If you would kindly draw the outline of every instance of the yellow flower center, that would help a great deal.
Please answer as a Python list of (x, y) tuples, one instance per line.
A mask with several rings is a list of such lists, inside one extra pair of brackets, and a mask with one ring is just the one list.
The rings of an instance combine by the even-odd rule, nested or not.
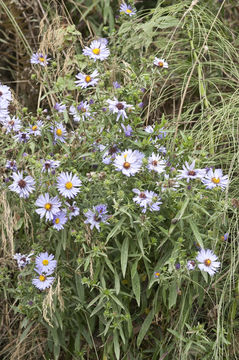
[(69, 190), (70, 189), (74, 186), (73, 185), (71, 182), (67, 182), (65, 185), (65, 188)]
[(58, 218), (55, 219), (55, 224), (58, 224), (60, 221), (60, 219)]
[(44, 207), (45, 207), (45, 209), (49, 211), (52, 207), (52, 204), (48, 203), (46, 203)]
[(46, 259), (45, 258), (42, 262), (43, 265), (48, 265), (49, 261)]
[(209, 267), (211, 264), (211, 260), (210, 259), (206, 259), (204, 262), (205, 266)]
[(83, 106), (81, 109), (82, 112), (86, 112), (86, 110)]
[(130, 163), (128, 162), (124, 162), (123, 166), (125, 169), (129, 169), (130, 167)]
[(57, 129), (56, 131), (56, 135), (61, 136), (62, 134), (62, 130), (61, 129)]
[(220, 179), (218, 178), (213, 177), (211, 181), (215, 184), (216, 184), (220, 183)]
[(40, 281), (43, 282), (47, 279), (46, 278), (44, 275), (40, 275), (39, 278)]
[(161, 275), (160, 274), (159, 272), (155, 272), (155, 276), (157, 277)]
[(88, 84), (91, 80), (91, 78), (88, 74), (85, 78), (85, 80)]
[(163, 67), (163, 65), (164, 65), (162, 61), (161, 60), (158, 64), (159, 67)]
[(37, 125), (34, 125), (32, 128), (33, 131), (36, 131), (37, 129)]
[(45, 60), (45, 58), (44, 57), (40, 57), (38, 58), (40, 62), (44, 62)]
[(127, 8), (126, 13), (132, 13), (132, 10), (128, 9)]
[(92, 51), (95, 55), (99, 55), (100, 53), (100, 49), (98, 48), (93, 49)]

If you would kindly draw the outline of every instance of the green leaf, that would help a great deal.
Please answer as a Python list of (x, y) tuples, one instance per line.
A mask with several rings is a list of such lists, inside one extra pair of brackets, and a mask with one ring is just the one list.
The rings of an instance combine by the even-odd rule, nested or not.
[(118, 233), (122, 225), (126, 218), (124, 215), (118, 222), (116, 225), (111, 231), (107, 237), (106, 242), (106, 243), (113, 237)]
[(139, 334), (137, 338), (137, 347), (139, 347), (147, 332), (152, 322), (154, 315), (153, 308), (149, 313), (145, 319), (141, 328)]
[(140, 280), (137, 269), (138, 261), (136, 261), (133, 265), (131, 270), (131, 274), (132, 288), (135, 295), (138, 306), (140, 306)]
[(116, 295), (118, 295), (120, 291), (120, 281), (119, 276), (117, 271), (116, 270), (114, 274), (115, 278), (115, 285)]
[(124, 279), (125, 277), (127, 267), (128, 257), (129, 241), (129, 239), (127, 238), (125, 238), (123, 244), (122, 243), (121, 254), (121, 266), (123, 277)]
[(175, 305), (176, 304), (177, 296), (177, 283), (175, 282), (173, 282), (170, 287), (169, 290), (169, 294), (168, 305), (169, 309)]
[(115, 331), (113, 337), (114, 350), (115, 354), (117, 360), (119, 360), (120, 356), (120, 349), (119, 342), (118, 333), (119, 332)]
[(201, 248), (204, 248), (203, 242), (197, 226), (192, 220), (188, 220), (191, 228), (196, 239), (198, 244), (199, 244)]

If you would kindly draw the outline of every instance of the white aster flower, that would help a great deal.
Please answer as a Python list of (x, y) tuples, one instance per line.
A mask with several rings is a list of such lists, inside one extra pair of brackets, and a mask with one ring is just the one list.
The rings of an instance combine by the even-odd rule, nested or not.
[(154, 65), (155, 65), (161, 68), (168, 68), (168, 63), (163, 59), (155, 57), (154, 61)]
[(197, 178), (201, 179), (204, 177), (205, 173), (205, 169), (195, 169), (195, 161), (194, 159), (190, 166), (189, 164), (186, 160), (185, 165), (183, 165), (183, 170), (179, 170), (180, 174), (180, 175), (177, 176), (178, 179), (187, 179), (187, 183), (188, 182), (192, 179), (196, 179)]
[(211, 251), (213, 250), (205, 249), (201, 249), (198, 253), (196, 260), (201, 264), (198, 264), (199, 269), (203, 271), (208, 272), (210, 276), (213, 276), (216, 271), (217, 273), (219, 266), (220, 268), (220, 262), (217, 261), (218, 257)]
[(46, 220), (53, 220), (54, 215), (55, 215), (60, 212), (61, 203), (56, 195), (56, 197), (49, 197), (51, 196), (47, 193), (43, 194), (45, 195), (40, 195), (36, 201), (35, 204), (38, 208), (39, 207), (36, 211), (40, 216), (40, 218), (46, 217)]
[(17, 132), (21, 129), (22, 126), (21, 121), (19, 118), (14, 116), (14, 117), (11, 118), (9, 117), (6, 119), (2, 121), (3, 126), (6, 127), (6, 133), (8, 133), (12, 131)]
[(41, 53), (34, 53), (31, 58), (30, 60), (31, 64), (39, 64), (44, 67), (49, 63), (47, 62), (51, 59), (46, 57), (48, 56)]
[(35, 180), (30, 176), (23, 177), (23, 172), (14, 172), (12, 176), (12, 177), (14, 180), (13, 184), (10, 185), (9, 188), (12, 191), (18, 193), (20, 197), (27, 198), (29, 197), (30, 193), (34, 191), (35, 189)]
[(80, 179), (74, 174), (66, 172), (62, 172), (57, 178), (57, 188), (61, 195), (67, 198), (74, 198), (80, 190), (79, 187), (80, 187), (82, 183)]
[(54, 171), (58, 166), (59, 168), (60, 163), (61, 162), (56, 160), (51, 159), (49, 160), (45, 160), (47, 161), (41, 160), (42, 165), (43, 163), (42, 170), (40, 171), (44, 172), (48, 172), (48, 174), (52, 171)]
[(55, 260), (54, 259), (54, 255), (50, 254), (49, 256), (47, 251), (43, 253), (41, 253), (37, 256), (35, 260), (36, 268), (42, 273), (48, 273), (54, 271), (57, 265), (57, 261)]
[(169, 190), (176, 191), (179, 186), (180, 186), (176, 179), (174, 178), (170, 178), (168, 174), (165, 174), (164, 177), (164, 181), (162, 182), (158, 182), (157, 185), (161, 185), (161, 191), (163, 192), (167, 190)]
[(100, 230), (100, 224), (103, 223), (108, 224), (107, 220), (109, 217), (109, 215), (107, 215), (107, 205), (103, 204), (101, 204), (93, 207), (93, 212), (92, 210), (88, 210), (84, 215), (88, 218), (84, 221), (84, 223), (88, 224), (92, 224), (90, 226), (91, 231), (95, 226), (99, 232)]
[(47, 274), (43, 273), (39, 270), (36, 268), (37, 269), (33, 269), (39, 274), (38, 278), (36, 278), (32, 280), (32, 284), (40, 290), (45, 290), (45, 289), (50, 287), (53, 283), (55, 278), (48, 275), (50, 275), (54, 272), (53, 271), (49, 271)]
[(64, 113), (64, 112), (66, 109), (66, 105), (61, 102), (62, 103), (58, 103), (58, 102), (54, 105), (54, 109), (60, 113)]
[(67, 209), (69, 212), (68, 216), (70, 221), (72, 218), (73, 217), (78, 216), (80, 212), (80, 209), (74, 204), (76, 204), (75, 200), (72, 204), (71, 206), (71, 204), (67, 202), (65, 203), (68, 207)]
[(18, 268), (21, 269), (25, 267), (25, 266), (31, 262), (31, 257), (34, 253), (33, 252), (28, 255), (19, 253), (16, 253), (13, 257), (16, 261), (17, 259)]
[(87, 101), (83, 102), (82, 100), (81, 103), (76, 107), (72, 105), (69, 110), (69, 114), (73, 116), (73, 120), (77, 122), (81, 121), (80, 120), (84, 121), (91, 116), (91, 114), (89, 110), (90, 106)]
[(160, 174), (165, 171), (166, 164), (164, 160), (162, 160), (161, 156), (158, 154), (156, 154), (152, 153), (152, 154), (148, 159), (148, 163), (147, 167), (150, 171), (154, 171)]
[(131, 6), (126, 4), (124, 1), (120, 6), (120, 12), (123, 13), (124, 13), (130, 16), (130, 17), (136, 14), (136, 9)]
[(91, 42), (90, 47), (85, 47), (87, 48), (83, 49), (83, 54), (86, 56), (88, 56), (94, 60), (94, 61), (99, 60), (103, 61), (104, 60), (110, 55), (110, 51), (109, 50), (103, 42), (98, 40), (95, 40)]
[(187, 266), (188, 270), (194, 270), (196, 266), (196, 262), (193, 260), (188, 260), (187, 262)]
[(68, 220), (66, 215), (65, 211), (62, 211), (58, 213), (59, 214), (54, 215), (53, 220), (53, 228), (57, 230), (58, 231), (64, 229), (64, 226), (63, 226), (67, 221)]
[(142, 161), (144, 156), (145, 155), (140, 152), (136, 150), (132, 151), (130, 148), (119, 155), (116, 155), (115, 159), (113, 163), (116, 168), (117, 171), (122, 171), (123, 174), (127, 176), (133, 176), (138, 172), (140, 171), (142, 165)]
[(134, 108), (133, 106), (128, 104), (124, 101), (120, 102), (120, 100), (119, 102), (115, 96), (113, 100), (108, 99), (107, 102), (109, 104), (109, 108), (110, 112), (115, 113), (117, 113), (117, 117), (116, 122), (122, 116), (123, 121), (127, 116), (125, 109), (128, 108), (132, 109)]
[(148, 208), (151, 211), (158, 211), (160, 210), (160, 206), (158, 205), (162, 204), (161, 199), (155, 192), (146, 190), (147, 191), (141, 191), (137, 189), (133, 189), (133, 192), (137, 194), (137, 196), (133, 198), (133, 201), (136, 202), (139, 206), (143, 208), (142, 211), (144, 214)]
[(29, 133), (30, 134), (36, 136), (40, 136), (41, 134), (41, 130), (44, 124), (42, 124), (44, 123), (40, 120), (35, 123), (37, 124), (35, 124), (28, 129), (27, 129)]
[(83, 90), (83, 88), (87, 88), (89, 86), (95, 86), (99, 80), (98, 76), (100, 75), (96, 69), (91, 75), (84, 74), (82, 73), (78, 73), (76, 76), (77, 80), (78, 79), (75, 83), (77, 87), (80, 86)]
[(53, 132), (54, 136), (54, 141), (55, 143), (58, 139), (61, 142), (65, 143), (65, 137), (67, 134), (67, 132), (65, 128), (62, 123), (56, 123), (54, 124), (56, 125), (51, 127), (51, 131)]
[(223, 191), (226, 188), (229, 182), (228, 175), (224, 175), (224, 177), (221, 169), (215, 169), (214, 172), (211, 168), (206, 174), (202, 180), (201, 180), (208, 190), (216, 187), (220, 187)]
[(12, 99), (12, 95), (10, 89), (11, 88), (7, 86), (0, 83), (0, 99), (3, 100), (7, 100), (5, 101), (10, 102)]

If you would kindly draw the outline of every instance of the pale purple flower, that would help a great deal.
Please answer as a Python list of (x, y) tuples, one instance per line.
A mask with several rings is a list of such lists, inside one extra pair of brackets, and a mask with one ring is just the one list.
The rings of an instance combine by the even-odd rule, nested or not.
[(40, 208), (36, 209), (36, 213), (40, 215), (40, 218), (46, 217), (46, 220), (53, 220), (54, 215), (55, 215), (60, 212), (61, 203), (57, 196), (53, 197), (49, 197), (51, 196), (47, 193), (43, 194), (45, 195), (40, 195), (36, 201), (35, 204), (35, 205)]
[(46, 57), (48, 56), (41, 53), (34, 53), (31, 58), (30, 60), (31, 64), (40, 64), (40, 65), (45, 67), (48, 63), (48, 61), (51, 59)]
[(133, 130), (131, 126), (129, 125), (125, 126), (122, 122), (121, 125), (121, 126), (123, 129), (126, 137), (128, 137), (132, 136)]
[(168, 68), (168, 64), (164, 59), (155, 57), (154, 61), (154, 65), (158, 66), (160, 68)]
[(229, 182), (228, 175), (224, 175), (223, 177), (223, 173), (221, 169), (215, 169), (214, 171), (211, 169), (210, 169), (201, 180), (208, 190), (216, 187), (220, 187), (223, 190), (227, 187)]
[(81, 103), (76, 107), (72, 105), (69, 110), (69, 114), (73, 116), (73, 120), (77, 122), (81, 121), (80, 120), (84, 121), (91, 116), (91, 114), (89, 110), (90, 107), (87, 101), (83, 102), (82, 100)]
[(57, 188), (61, 195), (67, 198), (74, 198), (80, 190), (79, 187), (80, 187), (82, 183), (80, 179), (74, 174), (66, 172), (61, 172), (61, 173), (57, 178)]
[(196, 266), (196, 262), (193, 260), (188, 260), (187, 263), (187, 269), (190, 270), (194, 270)]
[(121, 116), (123, 120), (128, 117), (127, 116), (126, 111), (124, 111), (128, 108), (131, 109), (135, 108), (133, 106), (128, 104), (124, 101), (118, 101), (116, 97), (114, 97), (114, 100), (112, 100), (108, 99), (107, 102), (109, 105), (109, 109), (114, 115), (116, 112), (117, 116), (116, 121), (118, 121)]
[(64, 112), (66, 109), (66, 105), (61, 102), (62, 103), (58, 103), (58, 102), (54, 105), (54, 109), (60, 113), (64, 113)]
[(44, 290), (47, 288), (51, 287), (55, 279), (54, 277), (48, 276), (50, 275), (54, 272), (53, 271), (49, 271), (47, 274), (43, 273), (39, 270), (37, 269), (38, 268), (34, 269), (38, 274), (39, 275), (38, 278), (34, 278), (32, 281), (32, 284), (40, 290)]
[(141, 191), (138, 189), (133, 189), (133, 192), (137, 194), (137, 196), (133, 198), (133, 201), (136, 202), (139, 206), (143, 208), (142, 211), (144, 214), (148, 208), (151, 212), (154, 211), (158, 211), (160, 210), (160, 206), (158, 205), (162, 204), (161, 199), (155, 192), (146, 190), (147, 191)]
[(91, 42), (90, 47), (87, 47), (83, 49), (83, 54), (86, 56), (88, 56), (95, 61), (98, 60), (104, 61), (110, 54), (110, 52), (106, 45), (105, 45), (104, 41), (95, 40)]
[(116, 89), (121, 88), (121, 85), (116, 81), (114, 82), (113, 83), (113, 87)]
[(28, 129), (27, 129), (29, 134), (36, 136), (40, 136), (41, 135), (41, 131), (44, 125), (42, 121), (40, 120), (35, 123), (37, 124), (35, 124)]
[(12, 177), (14, 180), (13, 184), (10, 185), (9, 188), (11, 191), (15, 192), (20, 195), (19, 196), (24, 198), (28, 198), (31, 192), (32, 193), (35, 189), (35, 180), (30, 176), (23, 177), (23, 172), (19, 172), (19, 171), (13, 173)]
[(163, 173), (165, 171), (166, 163), (161, 157), (159, 154), (152, 153), (152, 154), (148, 159), (148, 163), (147, 167), (150, 171), (154, 171), (158, 173), (159, 174)]
[(51, 126), (51, 130), (54, 135), (54, 142), (55, 144), (58, 139), (61, 142), (65, 143), (66, 141), (65, 142), (65, 137), (67, 134), (67, 132), (65, 128), (62, 123), (55, 123), (55, 125), (53, 126)]
[(40, 171), (44, 172), (48, 172), (48, 174), (53, 170), (55, 170), (58, 166), (59, 168), (60, 162), (60, 161), (55, 160), (51, 159), (49, 160), (45, 160), (47, 161), (41, 160), (42, 165), (43, 163), (42, 170)]
[(59, 212), (58, 214), (54, 215), (53, 220), (53, 228), (57, 230), (58, 231), (62, 230), (63, 228), (64, 230), (64, 226), (67, 221), (67, 217), (64, 211)]
[(36, 268), (42, 273), (48, 273), (54, 271), (57, 265), (57, 261), (55, 260), (54, 259), (54, 255), (50, 254), (47, 253), (49, 252), (42, 252), (37, 256), (35, 260)]
[(217, 273), (219, 266), (220, 268), (220, 262), (216, 261), (218, 260), (218, 257), (211, 251), (213, 250), (205, 249), (201, 249), (198, 253), (196, 260), (201, 264), (198, 264), (199, 269), (203, 271), (208, 272), (210, 276), (213, 276), (216, 271)]
[(16, 253), (13, 257), (16, 261), (17, 259), (18, 268), (20, 269), (24, 268), (28, 263), (29, 265), (31, 261), (31, 257), (34, 253), (33, 252), (28, 255), (19, 253)]
[(65, 203), (68, 207), (67, 210), (69, 211), (68, 215), (70, 221), (72, 218), (73, 217), (78, 216), (80, 212), (79, 207), (78, 208), (75, 204), (77, 203), (75, 201), (71, 204), (67, 202)]
[(6, 133), (8, 133), (12, 131), (17, 132), (21, 129), (22, 126), (21, 121), (19, 118), (14, 116), (14, 117), (11, 118), (9, 117), (3, 121), (2, 120), (2, 124), (5, 128), (6, 126)]
[[(109, 164), (115, 159), (117, 152), (118, 154), (120, 150), (119, 149), (117, 146), (117, 145), (114, 144), (108, 148), (104, 153), (102, 157), (102, 161), (103, 163), (108, 165)], [(102, 150), (103, 150), (106, 148), (104, 147)]]
[(26, 132), (20, 132), (16, 135), (12, 137), (17, 141), (21, 143), (25, 143), (29, 141), (30, 137), (30, 135)]
[(91, 75), (87, 74), (79, 73), (76, 75), (77, 81), (75, 81), (75, 83), (77, 87), (79, 86), (83, 89), (88, 87), (90, 86), (94, 86), (98, 83), (99, 79), (99, 74), (97, 70), (94, 70), (92, 74)]
[(7, 160), (5, 167), (8, 169), (13, 170), (11, 171), (16, 171), (17, 169), (17, 165), (15, 160)]
[(7, 100), (5, 101), (10, 102), (12, 100), (12, 96), (11, 92), (10, 87), (7, 86), (0, 83), (0, 99), (3, 100)]
[(90, 229), (92, 230), (95, 226), (99, 232), (100, 230), (100, 224), (103, 223), (108, 224), (107, 221), (107, 220), (109, 217), (109, 215), (107, 215), (107, 205), (103, 204), (101, 204), (93, 207), (93, 212), (92, 210), (88, 210), (84, 215), (88, 218), (83, 222), (90, 225)]
[(130, 17), (136, 14), (136, 9), (129, 5), (127, 5), (124, 1), (120, 6), (120, 12), (130, 16)]
[(205, 174), (205, 170), (203, 169), (195, 169), (195, 160), (193, 160), (193, 162), (189, 165), (190, 164), (186, 161), (184, 166), (183, 164), (183, 170), (179, 170), (179, 174), (180, 173), (177, 177), (179, 179), (186, 179), (187, 181), (188, 182), (193, 179), (197, 179), (197, 178), (201, 179), (203, 178)]
[(144, 156), (145, 155), (140, 152), (136, 150), (133, 151), (130, 149), (123, 151), (120, 155), (116, 155), (115, 159), (113, 163), (116, 168), (117, 171), (122, 171), (123, 174), (127, 176), (133, 176), (138, 172), (140, 171), (142, 165), (142, 161)]

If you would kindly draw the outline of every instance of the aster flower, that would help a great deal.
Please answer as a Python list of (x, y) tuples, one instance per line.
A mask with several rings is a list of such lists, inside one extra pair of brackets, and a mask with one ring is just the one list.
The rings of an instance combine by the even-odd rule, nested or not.
[(130, 17), (136, 14), (136, 9), (129, 5), (127, 5), (124, 1), (120, 6), (120, 12), (130, 16)]
[(211, 168), (201, 180), (208, 190), (216, 187), (220, 187), (223, 190), (227, 187), (229, 182), (228, 177), (228, 175), (224, 175), (224, 177), (221, 169), (215, 169), (214, 172)]
[(92, 224), (90, 226), (91, 231), (95, 226), (99, 232), (100, 230), (100, 224), (103, 223), (108, 224), (107, 221), (107, 220), (109, 217), (109, 215), (107, 215), (107, 205), (103, 204), (101, 204), (93, 207), (93, 212), (92, 210), (88, 210), (84, 215), (88, 218), (84, 221), (84, 223), (88, 224)]
[(180, 186), (176, 179), (174, 178), (170, 178), (168, 174), (164, 174), (164, 181), (160, 183), (158, 181), (157, 185), (161, 185), (161, 191), (163, 192), (167, 190), (169, 190), (176, 191), (179, 186)]
[(154, 126), (149, 125), (145, 127), (144, 131), (150, 134), (154, 133), (154, 130), (155, 126), (153, 125)]
[(229, 233), (228, 232), (226, 233), (222, 236), (222, 240), (227, 241), (229, 238)]
[(183, 170), (179, 170), (180, 173), (181, 174), (176, 177), (179, 179), (187, 179), (187, 183), (188, 182), (192, 179), (196, 179), (197, 178), (201, 179), (203, 178), (205, 174), (205, 170), (203, 169), (195, 169), (195, 161), (194, 159), (190, 166), (189, 164), (186, 160), (185, 165), (183, 165)]
[(104, 45), (107, 45), (108, 43), (108, 42), (107, 38), (99, 38), (98, 41)]
[(54, 255), (50, 254), (49, 256), (48, 253), (49, 252), (42, 252), (37, 256), (35, 260), (36, 268), (42, 273), (46, 273), (53, 272), (57, 265), (57, 261), (55, 260), (54, 259)]
[(43, 194), (45, 195), (40, 195), (36, 201), (35, 204), (35, 205), (40, 208), (36, 209), (36, 213), (40, 215), (40, 218), (46, 217), (46, 220), (53, 220), (54, 215), (55, 215), (60, 212), (61, 203), (56, 195), (56, 197), (49, 197), (51, 196), (47, 193)]
[(133, 130), (131, 126), (129, 125), (125, 126), (122, 122), (121, 125), (121, 126), (123, 129), (126, 137), (128, 137), (132, 136)]
[(13, 257), (16, 261), (17, 259), (18, 268), (21, 269), (25, 267), (25, 266), (31, 262), (31, 257), (33, 254), (33, 252), (28, 255), (19, 253), (16, 253)]
[[(108, 148), (104, 153), (102, 157), (102, 161), (103, 163), (108, 165), (109, 164), (115, 159), (117, 152), (118, 154), (120, 150), (119, 149), (117, 146), (117, 145), (114, 144)], [(104, 147), (102, 150), (103, 150), (106, 148)]]
[(69, 214), (68, 215), (70, 221), (72, 218), (72, 217), (78, 216), (80, 212), (79, 208), (74, 204), (76, 204), (75, 200), (72, 204), (71, 206), (71, 204), (67, 202), (65, 203), (68, 207)]
[(121, 85), (116, 81), (114, 82), (113, 83), (113, 87), (116, 89), (121, 88)]
[(54, 136), (54, 141), (55, 143), (58, 139), (61, 142), (65, 143), (65, 137), (67, 134), (67, 132), (65, 128), (62, 123), (56, 123), (54, 124), (56, 125), (51, 127), (51, 131), (53, 132)]
[(16, 171), (17, 169), (17, 165), (15, 160), (7, 160), (5, 167), (8, 169), (13, 170), (11, 171)]
[(109, 108), (110, 112), (115, 113), (117, 113), (117, 117), (116, 121), (118, 121), (118, 120), (121, 116), (123, 120), (128, 117), (126, 113), (125, 110), (127, 108), (133, 109), (134, 108), (133, 106), (128, 104), (124, 101), (120, 102), (114, 97), (114, 100), (112, 100), (108, 99), (107, 102), (109, 104)]
[(3, 100), (7, 100), (5, 101), (10, 102), (12, 100), (12, 96), (11, 92), (10, 87), (7, 86), (0, 83), (0, 99)]
[(81, 73), (79, 73), (76, 75), (77, 81), (75, 81), (75, 83), (77, 87), (79, 86), (83, 89), (88, 87), (89, 86), (94, 86), (98, 83), (99, 79), (99, 77), (98, 79), (99, 74), (97, 70), (93, 70), (95, 71), (90, 75), (85, 74)]
[(94, 61), (99, 60), (103, 61), (104, 60), (110, 55), (110, 52), (106, 45), (105, 46), (104, 42), (97, 40), (95, 40), (91, 42), (90, 47), (85, 47), (87, 48), (83, 49), (83, 54), (86, 56), (88, 56), (94, 60)]
[(20, 197), (27, 198), (29, 197), (30, 193), (32, 193), (35, 189), (35, 180), (30, 176), (23, 177), (23, 172), (14, 172), (12, 176), (12, 177), (14, 180), (13, 184), (10, 185), (9, 188), (12, 191), (18, 193)]
[(64, 211), (59, 212), (58, 214), (54, 215), (53, 220), (53, 228), (57, 230), (58, 231), (64, 229), (64, 226), (63, 226), (67, 221), (67, 217)]
[(154, 276), (155, 278), (159, 278), (160, 274), (160, 272), (156, 271), (155, 273), (154, 271)]
[(51, 59), (46, 57), (48, 56), (41, 53), (34, 53), (31, 58), (30, 60), (31, 64), (40, 64), (40, 65), (45, 67), (48, 63), (48, 61)]
[(188, 260), (187, 263), (187, 269), (190, 270), (194, 270), (196, 266), (196, 262), (193, 260)]
[(12, 131), (17, 132), (20, 130), (22, 125), (20, 120), (19, 118), (14, 116), (14, 117), (11, 118), (9, 117), (2, 122), (3, 126), (6, 127), (6, 133), (8, 133)]
[(54, 105), (54, 109), (60, 113), (63, 113), (66, 109), (66, 105), (62, 103), (58, 103), (58, 102)]
[(89, 110), (90, 107), (87, 101), (83, 102), (82, 100), (81, 102), (77, 107), (77, 108), (72, 105), (69, 110), (70, 115), (72, 115), (74, 121), (79, 122), (80, 120), (85, 121), (86, 119), (87, 118), (91, 116), (91, 114)]
[(217, 261), (218, 257), (211, 251), (213, 250), (205, 249), (201, 249), (198, 253), (196, 260), (201, 264), (198, 264), (199, 269), (203, 271), (208, 272), (210, 276), (213, 276), (216, 271), (217, 273), (219, 266), (220, 268), (220, 262)]
[(132, 151), (130, 148), (119, 155), (116, 155), (115, 159), (113, 163), (116, 168), (117, 171), (122, 171), (123, 174), (127, 176), (133, 176), (138, 172), (140, 171), (142, 165), (142, 161), (144, 156), (145, 155), (140, 152), (136, 150)]
[(163, 59), (155, 57), (154, 61), (154, 65), (155, 65), (161, 68), (168, 68), (168, 63)]
[(41, 134), (41, 130), (44, 124), (43, 123), (41, 120), (39, 120), (35, 123), (37, 124), (35, 124), (28, 129), (29, 134), (36, 136), (40, 136)]
[(41, 160), (42, 165), (43, 163), (42, 170), (40, 171), (44, 172), (48, 172), (48, 174), (52, 171), (56, 169), (60, 165), (60, 161), (55, 160), (49, 159), (51, 160), (45, 160), (47, 161)]
[(9, 104), (7, 100), (3, 99), (1, 101), (1, 97), (0, 99), (0, 123), (4, 126), (5, 126), (5, 122), (8, 120), (9, 121), (11, 120), (9, 116), (9, 112), (8, 108)]
[(148, 163), (147, 167), (150, 171), (154, 171), (160, 174), (165, 171), (166, 164), (164, 160), (162, 160), (159, 154), (156, 154), (152, 153), (152, 154), (148, 159)]
[(29, 141), (30, 137), (30, 135), (26, 132), (20, 132), (16, 135), (12, 137), (17, 141), (21, 143), (25, 143)]
[(61, 195), (67, 198), (74, 198), (80, 190), (79, 187), (80, 187), (82, 183), (80, 179), (74, 174), (66, 172), (61, 172), (57, 179), (57, 188)]
[(53, 283), (55, 279), (54, 277), (48, 276), (50, 275), (54, 272), (53, 271), (49, 271), (47, 274), (43, 273), (39, 270), (36, 268), (37, 269), (33, 269), (38, 273), (39, 277), (32, 280), (32, 284), (40, 290), (45, 290), (45, 289), (50, 287)]
[(159, 200), (161, 200), (157, 194), (155, 192), (146, 190), (146, 191), (141, 192), (139, 189), (133, 189), (133, 192), (137, 194), (137, 196), (133, 198), (133, 201), (136, 202), (139, 206), (143, 208), (142, 211), (144, 214), (148, 208), (151, 212), (154, 211), (158, 211), (160, 210), (160, 206), (159, 205), (163, 203)]

